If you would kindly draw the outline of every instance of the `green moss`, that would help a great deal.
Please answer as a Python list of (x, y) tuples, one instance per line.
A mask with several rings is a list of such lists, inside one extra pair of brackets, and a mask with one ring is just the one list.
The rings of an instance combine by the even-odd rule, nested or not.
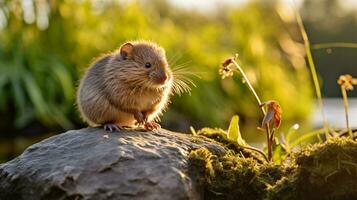
[(254, 158), (245, 158), (239, 155), (235, 154), (231, 151), (220, 157), (214, 154), (204, 147), (190, 152), (190, 160), (191, 166), (194, 166), (196, 172), (198, 172), (200, 178), (200, 182), (203, 186), (205, 191), (205, 199), (261, 199), (265, 194), (265, 182), (260, 177), (260, 165)]
[(218, 128), (204, 128), (197, 131), (197, 135), (206, 140), (217, 142), (224, 146), (226, 148), (233, 151), (237, 154), (237, 153), (241, 154), (245, 157), (249, 157), (253, 158), (260, 163), (264, 163), (266, 162), (264, 158), (258, 153), (254, 151), (240, 147), (237, 142), (232, 141), (227, 138), (227, 133), (225, 130)]
[(346, 138), (333, 138), (324, 143), (312, 145), (299, 151), (292, 156), (293, 160), (290, 165), (285, 166), (284, 173), (286, 176), (277, 182), (269, 191), (269, 199), (357, 199), (357, 142)]
[(250, 152), (232, 143), (225, 138), (223, 129), (204, 129), (198, 131), (198, 135), (214, 140), (222, 145), (227, 150), (225, 154), (218, 155), (210, 151), (204, 147), (191, 151), (189, 157), (191, 169), (198, 179), (200, 184), (204, 189), (204, 199), (280, 199), (284, 200), (305, 199), (357, 199), (357, 142), (346, 138), (333, 138), (324, 143), (312, 145), (304, 148), (290, 156), (284, 161), (282, 166), (274, 165), (270, 163), (262, 162), (256, 158), (254, 152)]
[(261, 199), (266, 196), (267, 188), (279, 178), (281, 173), (278, 167), (267, 163), (264, 160), (260, 155), (253, 151), (239, 147), (236, 143), (228, 140), (226, 136), (226, 132), (221, 129), (211, 129), (205, 128), (197, 132), (197, 134), (204, 138), (221, 144), (226, 149), (226, 153), (222, 155), (215, 154), (204, 147), (198, 149), (191, 152), (189, 156), (191, 169), (195, 174), (204, 189), (204, 199)]

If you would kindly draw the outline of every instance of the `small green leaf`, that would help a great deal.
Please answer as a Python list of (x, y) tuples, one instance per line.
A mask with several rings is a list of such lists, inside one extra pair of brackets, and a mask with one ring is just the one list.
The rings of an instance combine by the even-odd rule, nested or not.
[(232, 141), (234, 141), (238, 143), (238, 145), (242, 146), (246, 146), (247, 145), (243, 138), (242, 139), (239, 127), (239, 117), (240, 116), (236, 115), (232, 117), (228, 130), (228, 139)]
[(284, 149), (281, 144), (274, 144), (273, 147), (273, 156), (272, 161), (273, 159), (276, 164), (281, 164), (281, 163), (283, 159), (286, 154), (286, 151), (285, 153)]

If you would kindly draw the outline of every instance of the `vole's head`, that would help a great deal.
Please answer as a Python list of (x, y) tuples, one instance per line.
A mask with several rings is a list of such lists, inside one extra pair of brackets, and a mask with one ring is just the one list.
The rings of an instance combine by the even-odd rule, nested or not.
[(119, 68), (121, 79), (130, 84), (135, 84), (135, 85), (153, 88), (162, 88), (172, 84), (172, 79), (173, 77), (171, 69), (169, 68), (167, 60), (165, 54), (165, 50), (161, 47), (154, 43), (148, 42), (141, 42), (127, 42), (121, 46), (118, 52), (116, 52), (113, 64)]

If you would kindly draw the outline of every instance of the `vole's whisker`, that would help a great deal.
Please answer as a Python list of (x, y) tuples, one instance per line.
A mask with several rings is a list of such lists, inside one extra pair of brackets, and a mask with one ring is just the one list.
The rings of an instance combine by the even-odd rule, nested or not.
[(188, 72), (179, 72), (174, 74), (174, 77), (179, 78), (184, 77), (189, 78), (187, 77), (191, 78), (189, 77), (195, 77), (200, 79), (202, 77), (195, 72), (190, 72), (186, 71)]
[(171, 67), (173, 71), (175, 71), (179, 70), (183, 68), (187, 68), (188, 66), (191, 62), (192, 61), (187, 61), (187, 62), (176, 65), (175, 64), (171, 64)]
[(198, 75), (189, 73), (187, 74), (181, 74), (174, 76), (176, 79), (182, 80), (188, 82), (189, 82), (194, 85), (191, 77), (194, 76), (198, 78), (200, 78)]
[(171, 65), (175, 65), (182, 56), (182, 54), (181, 53), (177, 51), (172, 57), (171, 55), (171, 57), (168, 61), (169, 64)]
[(189, 93), (190, 94), (191, 89), (189, 85), (190, 84), (186, 82), (181, 79), (176, 79), (173, 84), (173, 88), (174, 92), (180, 95), (185, 92)]
[(188, 62), (172, 67), (173, 77), (174, 81), (173, 82), (173, 89), (174, 93), (176, 93), (180, 95), (185, 92), (190, 93), (191, 89), (191, 85), (192, 86), (196, 87), (195, 83), (192, 81), (192, 77), (195, 77), (200, 78), (200, 77), (197, 72), (192, 72), (190, 68), (188, 66), (189, 62)]
[(191, 79), (186, 78), (181, 80), (188, 85), (190, 84), (194, 86), (194, 87), (198, 87), (196, 85)]
[(193, 76), (197, 78), (201, 78), (200, 74), (202, 74), (205, 72), (201, 72), (191, 71), (192, 70), (188, 67), (184, 66), (182, 67), (176, 68), (172, 70), (175, 77), (183, 76), (187, 76), (191, 77)]

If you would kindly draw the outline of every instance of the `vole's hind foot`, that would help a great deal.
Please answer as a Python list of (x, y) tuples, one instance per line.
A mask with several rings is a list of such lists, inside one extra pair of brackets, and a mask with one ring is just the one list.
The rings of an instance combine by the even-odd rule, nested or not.
[(114, 124), (108, 123), (109, 124), (104, 124), (104, 130), (107, 131), (111, 132), (118, 131), (122, 130), (123, 129), (122, 127), (117, 125), (118, 124)]
[(149, 122), (147, 122), (144, 124), (144, 128), (148, 130), (151, 130), (160, 129), (161, 127), (159, 124), (153, 121)]

